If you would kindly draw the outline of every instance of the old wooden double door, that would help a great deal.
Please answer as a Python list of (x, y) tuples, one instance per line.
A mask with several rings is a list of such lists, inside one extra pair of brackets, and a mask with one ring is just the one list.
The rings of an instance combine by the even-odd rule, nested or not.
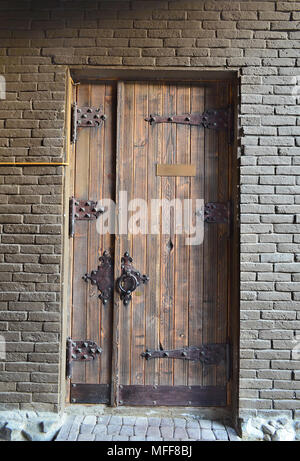
[[(70, 253), (72, 273), (70, 279), (71, 318), (69, 359), (72, 363), (69, 399), (77, 403), (102, 403), (122, 405), (223, 406), (228, 405), (231, 358), (229, 329), (230, 295), (230, 270), (231, 135), (230, 124), (231, 82), (154, 82), (136, 81), (108, 82), (80, 84), (76, 88), (76, 102), (74, 122), (77, 126), (77, 138), (74, 147), (71, 172), (70, 231)], [(189, 245), (184, 229), (185, 205), (191, 208), (193, 223), (198, 215), (199, 240)], [(170, 204), (168, 221), (168, 208), (163, 209), (160, 200)], [(116, 205), (112, 212), (108, 214), (110, 201)], [(208, 113), (204, 119), (202, 114), (212, 109), (217, 111)], [(168, 226), (161, 223), (166, 217)]]

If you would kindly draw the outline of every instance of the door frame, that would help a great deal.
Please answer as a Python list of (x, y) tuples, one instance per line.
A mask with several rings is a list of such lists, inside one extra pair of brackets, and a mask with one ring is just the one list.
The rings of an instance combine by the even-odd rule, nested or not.
[[(180, 69), (163, 69), (159, 70), (147, 69), (137, 70), (131, 69), (104, 69), (97, 67), (76, 66), (67, 70), (65, 135), (66, 143), (65, 148), (69, 155), (70, 161), (69, 168), (65, 168), (64, 183), (64, 232), (62, 296), (63, 300), (61, 352), (60, 397), (61, 406), (69, 403), (69, 384), (65, 374), (66, 339), (69, 335), (71, 323), (70, 318), (71, 311), (69, 291), (70, 287), (71, 259), (68, 230), (68, 202), (70, 195), (70, 171), (74, 164), (74, 144), (69, 143), (70, 135), (71, 106), (72, 98), (72, 88), (81, 82), (88, 83), (96, 83), (104, 80), (127, 81), (153, 81), (160, 80), (181, 82), (188, 81), (192, 83), (209, 81), (210, 82), (223, 80), (232, 81), (232, 103), (234, 107), (234, 142), (231, 148), (232, 162), (231, 174), (232, 180), (233, 214), (231, 257), (231, 270), (232, 276), (229, 282), (232, 295), (232, 303), (229, 314), (229, 329), (232, 348), (232, 378), (229, 384), (229, 403), (226, 407), (235, 425), (237, 425), (239, 410), (239, 351), (240, 329), (240, 259), (239, 188), (238, 128), (238, 118), (239, 108), (238, 101), (239, 73), (232, 71), (202, 71), (191, 69), (184, 70)], [(118, 310), (113, 310), (113, 347), (112, 370), (116, 369), (118, 361), (117, 345), (118, 339), (117, 334)], [(113, 370), (112, 382), (112, 393), (114, 397), (113, 406), (117, 405), (116, 399), (118, 382)], [(199, 407), (199, 411), (206, 409), (203, 407)]]

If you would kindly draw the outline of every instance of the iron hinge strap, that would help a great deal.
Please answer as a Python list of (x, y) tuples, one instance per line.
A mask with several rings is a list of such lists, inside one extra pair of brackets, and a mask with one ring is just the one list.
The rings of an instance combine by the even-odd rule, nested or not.
[(228, 106), (228, 107), (216, 109), (209, 109), (201, 113), (187, 113), (179, 115), (171, 114), (168, 115), (150, 114), (150, 116), (145, 118), (145, 121), (149, 122), (152, 125), (159, 123), (170, 123), (190, 125), (196, 125), (202, 126), (209, 129), (223, 129), (229, 126), (232, 116), (232, 106)]
[(104, 114), (102, 105), (98, 107), (84, 106), (78, 107), (76, 102), (71, 105), (71, 142), (75, 143), (77, 139), (77, 132), (78, 128), (82, 128), (86, 127), (90, 128), (95, 127), (100, 127), (106, 119), (106, 115)]
[(69, 201), (69, 233), (70, 237), (73, 237), (75, 232), (75, 220), (96, 220), (100, 215), (104, 213), (105, 209), (101, 206), (98, 206), (98, 202), (91, 200), (81, 200), (74, 197), (71, 197)]
[(164, 358), (185, 360), (197, 362), (200, 362), (204, 365), (219, 365), (220, 363), (224, 363), (226, 368), (226, 377), (229, 382), (231, 375), (231, 348), (229, 343), (223, 343), (221, 344), (207, 344), (199, 346), (190, 346), (179, 349), (169, 350), (159, 349), (161, 350), (155, 350), (145, 349), (147, 350), (140, 355), (148, 361), (157, 358)]
[(74, 340), (68, 336), (66, 347), (66, 372), (67, 378), (72, 378), (72, 366), (74, 361), (90, 361), (95, 359), (98, 355), (102, 354), (102, 349), (94, 341), (88, 340)]

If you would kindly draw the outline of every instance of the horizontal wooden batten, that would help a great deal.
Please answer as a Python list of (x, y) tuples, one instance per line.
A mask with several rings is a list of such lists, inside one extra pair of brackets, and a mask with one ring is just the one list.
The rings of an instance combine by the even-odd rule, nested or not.
[(200, 406), (204, 407), (213, 406), (226, 406), (227, 402), (227, 390), (226, 386), (188, 386), (180, 385), (176, 386), (160, 385), (156, 386), (148, 385), (119, 385), (119, 398), (118, 405), (144, 406)]
[(156, 175), (157, 176), (182, 176), (191, 177), (196, 176), (196, 165), (188, 164), (157, 164)]
[(110, 384), (92, 384), (72, 383), (71, 388), (71, 403), (101, 404), (110, 404), (111, 388)]

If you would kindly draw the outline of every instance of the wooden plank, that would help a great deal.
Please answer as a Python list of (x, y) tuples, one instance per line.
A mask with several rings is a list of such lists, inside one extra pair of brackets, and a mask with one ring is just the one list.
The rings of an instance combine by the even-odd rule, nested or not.
[[(117, 176), (116, 190), (117, 196), (117, 206), (119, 206), (119, 200), (118, 193), (122, 191), (127, 193), (128, 203), (132, 197), (132, 182), (133, 156), (133, 147), (134, 125), (127, 122), (134, 120), (134, 83), (121, 83), (120, 81), (118, 95), (118, 121), (117, 144), (117, 164), (116, 168)], [(132, 302), (125, 306), (121, 303), (119, 294), (116, 294), (115, 304), (119, 304), (118, 308), (120, 315), (119, 333), (120, 337), (119, 359), (118, 363), (120, 376), (119, 379), (120, 384), (130, 384), (131, 376), (131, 338), (132, 332), (131, 328), (132, 308)], [(123, 233), (116, 239), (115, 258), (115, 281), (121, 275), (121, 257), (127, 250), (132, 255), (132, 247), (131, 236), (127, 233)]]
[[(124, 82), (118, 82), (117, 89), (116, 138), (116, 195), (115, 199), (116, 203), (116, 231), (115, 240), (114, 263), (114, 280), (117, 280), (120, 275), (122, 246), (121, 239), (119, 234), (120, 230), (120, 211), (119, 192), (122, 186), (122, 158), (121, 154), (123, 147), (124, 117), (123, 118), (125, 85)], [(111, 399), (112, 405), (118, 405), (119, 399), (119, 384), (122, 379), (120, 366), (121, 358), (120, 348), (122, 347), (121, 340), (121, 303), (118, 293), (114, 293), (113, 314), (113, 324), (112, 362)]]
[[(206, 223), (204, 227), (204, 281), (203, 304), (203, 318), (202, 322), (203, 326), (203, 343), (212, 343), (216, 342), (216, 325), (215, 320), (217, 307), (218, 285), (217, 263), (218, 261), (218, 227)], [(212, 130), (205, 130), (205, 131), (205, 169), (204, 173), (205, 181), (205, 203), (217, 201), (218, 197), (218, 153), (218, 134)], [(206, 87), (205, 98), (205, 110), (217, 107), (218, 102), (215, 84), (212, 84)], [(215, 385), (216, 379), (216, 373), (215, 366), (203, 366), (203, 385)]]
[[(181, 225), (175, 232), (176, 233), (174, 251), (175, 249), (175, 292), (174, 319), (175, 323), (174, 328), (174, 349), (180, 349), (188, 345), (188, 326), (189, 304), (189, 256), (190, 250), (189, 246), (185, 244), (186, 236), (183, 232), (185, 227)], [(186, 125), (178, 125), (176, 127), (176, 163), (190, 163), (190, 137), (191, 127)], [(177, 91), (176, 104), (177, 112), (190, 113), (190, 85), (177, 85)], [(184, 361), (174, 361), (174, 374), (173, 378), (174, 386), (179, 385), (187, 385), (188, 367), (188, 363)], [(181, 204), (184, 204), (184, 200), (189, 198), (190, 186), (190, 178), (186, 177), (176, 178), (176, 199), (180, 200)], [(183, 213), (181, 209), (179, 217), (175, 211), (176, 223), (181, 221), (183, 217)]]
[[(72, 337), (75, 339), (86, 339), (87, 329), (87, 286), (82, 280), (82, 276), (87, 268), (88, 254), (88, 223), (83, 221), (77, 221), (75, 229), (73, 252), (74, 256), (73, 261), (73, 291), (72, 310), (73, 314), (72, 325)], [(88, 187), (89, 169), (89, 162), (87, 156), (89, 159), (89, 136), (88, 129), (83, 129), (78, 131), (78, 136), (76, 145), (75, 172), (75, 182), (74, 193), (77, 198), (87, 198), (89, 191)], [(78, 105), (88, 105), (90, 102), (90, 85), (86, 84), (81, 86), (78, 96)], [(76, 363), (73, 372), (73, 379), (79, 382), (85, 382), (86, 378), (85, 369), (85, 365)]]
[[(202, 328), (203, 292), (203, 242), (199, 245), (194, 245), (190, 246), (189, 283), (189, 345), (200, 345), (202, 341)], [(194, 200), (204, 198), (204, 130), (197, 127), (191, 127), (191, 162), (197, 164), (197, 176), (191, 179), (190, 188), (190, 198)], [(191, 112), (198, 112), (202, 113), (204, 110), (204, 101), (205, 89), (199, 85), (193, 85), (191, 89)], [(202, 363), (189, 363), (188, 378), (188, 385), (202, 385)]]
[[(171, 216), (171, 226), (169, 234), (161, 234), (161, 243), (160, 256), (161, 274), (160, 290), (161, 294), (160, 309), (160, 316), (159, 320), (160, 324), (160, 343), (164, 349), (173, 349), (174, 309), (174, 272), (175, 268), (174, 261), (174, 246), (175, 242), (174, 229)], [(162, 139), (163, 137), (161, 162), (166, 163), (175, 163), (176, 145), (176, 126), (173, 124), (163, 124)], [(162, 111), (167, 114), (176, 112), (176, 86), (165, 84), (163, 86), (163, 104)], [(173, 364), (169, 361), (161, 361), (160, 366), (160, 371), (159, 384), (168, 385), (173, 385)], [(172, 200), (175, 196), (175, 178), (161, 177), (161, 198)]]
[[(103, 181), (103, 163), (104, 141), (106, 126), (106, 121), (98, 128), (85, 128), (89, 135), (89, 169), (88, 194), (87, 198), (96, 201), (102, 197), (103, 193), (102, 187)], [(87, 315), (87, 339), (93, 340), (100, 346), (102, 346), (100, 339), (101, 311), (101, 302), (98, 298), (99, 293), (97, 287), (88, 282)], [(100, 252), (102, 247), (103, 237), (97, 233), (96, 222), (92, 221), (88, 223), (88, 266), (86, 270), (88, 273), (98, 268)], [(90, 102), (91, 106), (104, 107), (105, 84), (91, 85)], [(87, 375), (86, 378), (86, 383), (99, 383), (100, 374), (102, 371), (101, 363), (101, 359), (86, 364)], [(106, 354), (105, 349), (102, 354)]]
[(196, 176), (196, 165), (184, 164), (169, 165), (167, 164), (157, 164), (156, 175), (159, 176)]
[[(130, 173), (132, 180), (132, 198), (146, 200), (147, 198), (147, 184), (148, 180), (147, 163), (147, 125), (145, 122), (145, 116), (148, 112), (148, 83), (134, 83), (134, 122), (133, 144), (132, 148), (133, 156), (133, 167)], [(150, 288), (148, 283), (137, 288), (132, 295), (131, 344), (131, 384), (144, 384), (144, 370), (145, 362), (141, 356), (145, 346), (145, 294)], [(147, 239), (143, 229), (140, 229), (140, 233), (132, 234), (132, 254), (134, 267), (142, 274), (146, 274), (149, 270), (146, 266)], [(136, 211), (141, 212), (145, 211), (144, 207), (139, 207), (128, 216), (131, 220)], [(140, 224), (136, 224), (137, 228)]]
[[(216, 316), (215, 320), (216, 326), (216, 341), (221, 343), (226, 342), (228, 334), (228, 317), (228, 285), (229, 275), (228, 271), (229, 257), (229, 243), (230, 245), (229, 235), (230, 225), (219, 223), (218, 226), (218, 295)], [(229, 191), (229, 130), (221, 130), (218, 137), (219, 147), (218, 145), (219, 156), (218, 158), (219, 162), (218, 169), (219, 173), (218, 182), (218, 201), (225, 203), (230, 200)], [(227, 82), (220, 82), (218, 85), (218, 102), (221, 108), (229, 105), (229, 91)], [(216, 367), (216, 384), (224, 384), (226, 381), (226, 368), (223, 364)]]
[[(73, 267), (73, 239), (69, 239), (69, 198), (74, 194), (74, 159), (75, 145), (70, 143), (71, 135), (71, 109), (72, 105), (76, 100), (76, 88), (68, 72), (67, 89), (66, 112), (67, 116), (66, 129), (66, 147), (70, 161), (69, 168), (66, 169), (65, 174), (65, 178), (64, 191), (65, 195), (64, 200), (64, 212), (65, 216), (64, 223), (64, 248), (63, 271), (63, 321), (62, 350), (65, 351), (66, 337), (71, 336), (72, 299)], [(69, 403), (70, 397), (70, 380), (65, 387), (66, 365), (64, 355), (62, 359), (61, 386), (64, 400)]]
[[(103, 150), (102, 193), (102, 198), (110, 198), (115, 200), (115, 183), (116, 179), (115, 164), (115, 147), (116, 125), (116, 87), (114, 83), (109, 82), (105, 84), (104, 107), (104, 112), (107, 117), (105, 123)], [(111, 383), (112, 365), (112, 344), (113, 298), (104, 306), (101, 302), (101, 323), (100, 328), (101, 346), (104, 352), (101, 356), (101, 383)], [(102, 236), (102, 246), (100, 250), (101, 255), (106, 249), (114, 259), (114, 235), (107, 233)]]
[[(159, 319), (161, 304), (160, 294), (161, 286), (160, 244), (161, 240), (160, 229), (158, 229), (157, 234), (147, 234), (147, 250), (146, 254), (148, 275), (150, 279), (149, 284), (149, 288), (145, 290), (146, 310), (145, 341), (145, 348), (156, 349), (159, 347)], [(162, 138), (163, 128), (162, 124), (153, 125), (147, 124), (148, 151), (147, 154), (147, 174), (148, 178), (147, 185), (147, 198), (149, 207), (151, 199), (159, 199), (161, 190), (161, 178), (155, 175), (155, 163), (161, 161), (161, 156), (163, 140)], [(148, 86), (148, 113), (162, 113), (162, 107), (163, 87), (161, 83), (154, 83), (150, 82)], [(145, 384), (159, 384), (159, 361), (148, 361), (145, 365)], [(149, 208), (148, 219), (150, 223), (151, 220), (151, 211)]]
[(162, 385), (156, 386), (130, 385), (128, 386), (120, 386), (120, 395), (121, 405), (140, 406), (157, 406), (161, 405), (166, 406), (203, 406), (207, 407), (212, 406), (226, 406), (226, 386), (209, 386), (205, 387), (199, 386), (172, 386)]

